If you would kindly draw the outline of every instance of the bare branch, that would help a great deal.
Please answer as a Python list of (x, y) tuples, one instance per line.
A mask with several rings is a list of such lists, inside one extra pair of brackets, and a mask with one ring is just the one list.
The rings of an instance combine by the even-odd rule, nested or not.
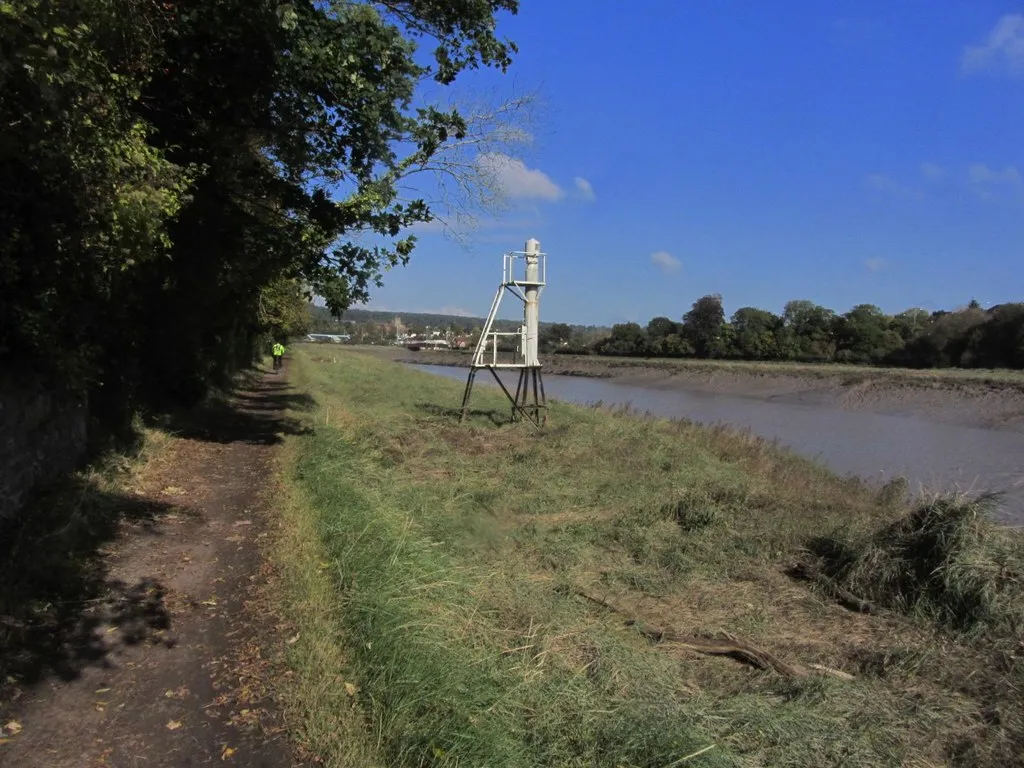
[(498, 155), (516, 158), (533, 143), (538, 101), (534, 93), (518, 94), (502, 100), (492, 95), (452, 97), (447, 104), (433, 104), (437, 109), (456, 110), (464, 117), (467, 127), (465, 135), (444, 145), (435, 155), (424, 162), (413, 164), (399, 173), (398, 178), (405, 180), (427, 176), (426, 184), (403, 185), (405, 191), (418, 191), (430, 207), (434, 218), (444, 222), (446, 235), (460, 242), (466, 242), (470, 232), (477, 228), (480, 216), (494, 216), (508, 209), (508, 198), (502, 186), (494, 163), (481, 162), (482, 157)]

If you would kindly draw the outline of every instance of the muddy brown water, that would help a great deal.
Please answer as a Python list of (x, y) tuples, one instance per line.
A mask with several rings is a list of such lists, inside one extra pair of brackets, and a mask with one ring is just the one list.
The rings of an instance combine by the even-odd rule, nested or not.
[[(600, 379), (551, 375), (543, 377), (549, 399), (582, 404), (628, 405), (637, 410), (668, 418), (683, 418), (705, 424), (724, 423), (775, 441), (801, 455), (819, 461), (841, 475), (853, 475), (877, 485), (897, 477), (906, 478), (913, 492), (960, 490), (972, 492), (995, 491), (1005, 494), (999, 518), (1014, 525), (1024, 526), (1024, 433), (938, 423), (916, 415), (898, 415), (845, 411), (829, 405), (789, 403), (675, 388), (667, 390)], [(468, 372), (464, 368), (415, 364), (417, 370), (464, 381)], [(483, 371), (477, 378), (478, 384), (497, 386)], [(502, 376), (507, 386), (515, 387), (514, 373)]]

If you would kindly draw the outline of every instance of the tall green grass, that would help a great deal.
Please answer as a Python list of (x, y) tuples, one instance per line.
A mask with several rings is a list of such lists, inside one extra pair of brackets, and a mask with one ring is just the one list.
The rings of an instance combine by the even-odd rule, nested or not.
[[(564, 613), (582, 613), (551, 588), (532, 584), (499, 564), (459, 561), (428, 530), (444, 523), (433, 516), (446, 512), (431, 494), (403, 493), (405, 505), (389, 503), (389, 494), (371, 489), (391, 471), (371, 442), (348, 439), (338, 430), (324, 428), (308, 441), (295, 470), (316, 510), (338, 593), (344, 637), (374, 729), (389, 761), (402, 765), (665, 765), (713, 743), (693, 722), (691, 693), (665, 675), (666, 661), (652, 656), (645, 665), (660, 673), (649, 677), (634, 668), (629, 679), (614, 679), (616, 658), (631, 655), (643, 642), (636, 636), (611, 634), (597, 626), (584, 633), (594, 662), (576, 669), (548, 655)], [(733, 765), (720, 748), (693, 759), (692, 765)], [(624, 684), (635, 694), (628, 699), (617, 691)]]
[[(555, 405), (549, 430), (506, 423), (503, 396), (483, 388), (474, 395), (474, 416), (461, 428), (446, 407), (459, 401), (460, 384), (344, 352), (322, 360), (300, 351), (293, 364), (294, 383), (316, 396), (311, 434), (291, 439), (290, 502), (309, 530), (328, 594), (317, 597), (320, 621), (297, 643), (298, 664), (325, 663), (330, 669), (299, 670), (308, 682), (318, 675), (357, 683), (355, 696), (309, 698), (320, 745), (330, 764), (362, 767), (323, 733), (332, 715), (350, 722), (353, 701), (380, 760), (391, 765), (535, 766), (655, 766), (686, 765), (859, 766), (937, 764), (970, 753), (977, 765), (998, 765), (1012, 741), (1014, 724), (977, 726), (979, 709), (1009, 700), (1009, 687), (966, 691), (950, 670), (998, 682), (1008, 677), (977, 663), (976, 648), (957, 634), (939, 643), (918, 622), (852, 615), (784, 575), (807, 542), (856, 521), (859, 530), (884, 530), (908, 513), (896, 495), (877, 493), (747, 435), (602, 410)], [(653, 646), (617, 615), (577, 596), (580, 591), (603, 598), (646, 622), (696, 634), (735, 633), (799, 664), (816, 664), (850, 672), (854, 681), (821, 674), (794, 680), (663, 645)], [(305, 643), (335, 643), (339, 653), (301, 656)]]

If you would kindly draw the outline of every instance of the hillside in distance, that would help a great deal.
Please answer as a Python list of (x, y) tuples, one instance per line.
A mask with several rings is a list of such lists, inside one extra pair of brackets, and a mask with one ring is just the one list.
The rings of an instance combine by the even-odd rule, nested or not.
[[(341, 318), (335, 318), (325, 307), (311, 306), (311, 332), (329, 333), (338, 331), (345, 326), (354, 324), (375, 323), (391, 323), (397, 316), (406, 327), (412, 328), (449, 329), (471, 332), (483, 327), (486, 318), (443, 314), (376, 310), (352, 308), (343, 312)], [(496, 320), (497, 330), (516, 330), (522, 322), (518, 320)], [(607, 330), (600, 327), (569, 324), (574, 334)], [(555, 324), (540, 322), (540, 327), (547, 327)]]

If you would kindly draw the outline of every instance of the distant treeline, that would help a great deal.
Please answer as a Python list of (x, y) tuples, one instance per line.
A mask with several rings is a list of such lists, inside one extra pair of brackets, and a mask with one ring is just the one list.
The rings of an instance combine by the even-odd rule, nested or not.
[[(547, 353), (597, 354), (614, 356), (679, 357), (871, 364), (921, 368), (959, 367), (972, 368), (1024, 368), (1024, 303), (1010, 303), (984, 309), (975, 301), (958, 310), (930, 312), (916, 307), (891, 316), (870, 303), (859, 305), (842, 314), (804, 299), (787, 302), (781, 315), (753, 307), (743, 307), (727, 318), (719, 294), (699, 298), (679, 321), (657, 316), (646, 324), (622, 323), (609, 328), (558, 323), (541, 323), (541, 348)], [(475, 341), (484, 319), (435, 314), (348, 310), (340, 321), (323, 308), (312, 307), (310, 329), (329, 333), (343, 327), (358, 342), (385, 341), (396, 316), (412, 334), (431, 328), (469, 334)], [(514, 330), (521, 324), (518, 320), (499, 321), (500, 330)]]
[(576, 352), (626, 356), (681, 357), (878, 364), (920, 368), (954, 367), (977, 368), (1024, 368), (1024, 303), (1003, 304), (984, 310), (975, 300), (961, 310), (929, 312), (915, 307), (891, 316), (870, 303), (858, 305), (842, 315), (805, 299), (788, 302), (781, 315), (753, 307), (740, 308), (727, 320), (720, 295), (707, 295), (697, 300), (679, 322), (666, 317), (655, 317), (645, 326), (635, 323), (616, 324), (607, 336), (583, 348), (570, 337), (561, 349)]

